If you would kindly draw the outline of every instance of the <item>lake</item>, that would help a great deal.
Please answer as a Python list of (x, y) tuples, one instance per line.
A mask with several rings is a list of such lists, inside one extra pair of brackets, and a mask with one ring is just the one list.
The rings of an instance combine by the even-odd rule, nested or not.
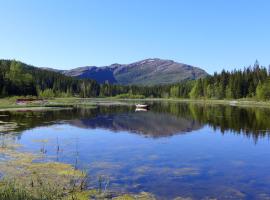
[(149, 111), (136, 112), (134, 106), (120, 105), (108, 106), (101, 106), (91, 109), (84, 108), (55, 110), (0, 112), (0, 121), (9, 123), (0, 123), (1, 141), (10, 136), (17, 143), (23, 145), (18, 149), (24, 152), (43, 153), (42, 157), (34, 162), (40, 162), (55, 161), (72, 164), (75, 168), (86, 171), (89, 176), (89, 186), (94, 188), (100, 185), (107, 185), (110, 191), (122, 193), (137, 193), (143, 191), (154, 194), (157, 199), (173, 199), (178, 197), (194, 199), (270, 199), (270, 193), (270, 109), (249, 107), (243, 108), (233, 106), (196, 104), (171, 102), (151, 102)]

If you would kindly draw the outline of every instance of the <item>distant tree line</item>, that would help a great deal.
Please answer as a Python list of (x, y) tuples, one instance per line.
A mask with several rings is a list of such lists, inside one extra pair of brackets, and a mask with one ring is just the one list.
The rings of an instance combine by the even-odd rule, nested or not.
[(243, 70), (235, 70), (230, 72), (224, 70), (219, 74), (216, 73), (212, 76), (208, 76), (202, 79), (185, 81), (179, 83), (168, 85), (145, 86), (139, 85), (131, 85), (127, 86), (110, 84), (109, 83), (99, 84), (94, 80), (84, 79), (83, 80), (69, 77), (57, 72), (41, 69), (13, 60), (0, 60), (0, 97), (19, 95), (25, 96), (28, 95), (43, 97), (62, 97), (77, 96), (85, 98), (88, 97), (111, 97), (119, 95), (126, 97), (132, 96), (156, 98), (194, 98), (217, 99), (228, 99), (251, 98), (255, 98), (261, 100), (270, 100), (270, 80), (269, 71), (264, 67), (260, 66), (257, 60), (254, 65)]
[(38, 68), (24, 64), (24, 63), (12, 60), (0, 60), (0, 93), (1, 97), (19, 95), (29, 95), (45, 97), (71, 96), (78, 95), (81, 97), (93, 97), (98, 95), (99, 88), (99, 84), (95, 81), (91, 80), (80, 80), (70, 77), (68, 77), (59, 73)]
[(266, 68), (259, 65), (257, 60), (254, 65), (249, 67), (242, 70), (235, 70), (230, 72), (223, 70), (220, 74), (216, 73), (212, 76), (208, 76), (204, 78), (196, 80), (186, 81), (174, 84), (168, 85), (146, 86), (128, 86), (112, 85), (107, 83), (100, 85), (99, 96), (107, 97), (108, 96), (115, 96), (119, 94), (142, 95), (146, 97), (161, 98), (191, 98), (198, 99), (196, 98), (213, 99), (228, 99), (251, 98), (255, 98), (261, 100), (270, 100), (270, 68), (268, 71)]
[(259, 65), (258, 61), (256, 61), (253, 67), (249, 67), (242, 70), (235, 70), (231, 72), (223, 70), (220, 74), (215, 73), (213, 76), (209, 76), (203, 79), (200, 79), (196, 81), (190, 92), (190, 98), (201, 98), (228, 99), (251, 98), (255, 98), (263, 100), (270, 99), (270, 91), (269, 72), (266, 68)]

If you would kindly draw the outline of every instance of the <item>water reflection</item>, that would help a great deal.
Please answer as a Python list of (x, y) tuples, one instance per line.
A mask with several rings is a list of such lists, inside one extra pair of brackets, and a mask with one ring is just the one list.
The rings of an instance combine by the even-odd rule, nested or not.
[(185, 133), (202, 128), (205, 124), (211, 126), (214, 130), (219, 129), (222, 134), (226, 131), (230, 131), (236, 134), (242, 134), (248, 137), (252, 137), (255, 142), (261, 137), (269, 136), (270, 122), (270, 109), (260, 108), (241, 108), (232, 106), (214, 105), (191, 104), (179, 103), (152, 103), (150, 112), (135, 112), (134, 107), (126, 106), (106, 106), (93, 109), (79, 109), (38, 111), (18, 112), (1, 112), (0, 119), (2, 122), (0, 132), (8, 132), (13, 130), (18, 132), (40, 126), (46, 126), (57, 123), (67, 123), (77, 127), (89, 129), (100, 128), (108, 129), (114, 131), (127, 131), (155, 138), (174, 135), (174, 134)]
[(5, 125), (1, 132), (17, 132), (13, 138), (23, 145), (22, 150), (42, 153), (41, 161), (57, 161), (71, 164), (80, 169), (87, 170), (91, 177), (90, 186), (95, 187), (98, 183), (98, 177), (101, 175), (110, 179), (109, 188), (114, 191), (127, 192), (139, 192), (144, 191), (153, 193), (160, 199), (173, 199), (177, 197), (182, 197), (196, 199), (266, 199), (270, 197), (270, 147), (268, 139), (270, 126), (270, 110), (263, 108), (239, 108), (230, 106), (175, 103), (153, 102), (148, 112), (135, 112), (135, 107), (125, 106), (104, 106), (93, 109), (83, 109), (25, 112), (4, 112), (0, 113), (1, 128)]
[(96, 128), (102, 128), (117, 132), (120, 131), (128, 131), (132, 133), (140, 134), (145, 136), (157, 138), (158, 137), (170, 136), (175, 134), (184, 133), (201, 128), (202, 126), (197, 122), (193, 120), (188, 120), (182, 117), (178, 117), (170, 115), (167, 113), (163, 113), (157, 114), (150, 111), (146, 113), (139, 112), (133, 113), (115, 114), (101, 115), (88, 119), (75, 120), (68, 122), (71, 124), (78, 127), (83, 128), (91, 129)]

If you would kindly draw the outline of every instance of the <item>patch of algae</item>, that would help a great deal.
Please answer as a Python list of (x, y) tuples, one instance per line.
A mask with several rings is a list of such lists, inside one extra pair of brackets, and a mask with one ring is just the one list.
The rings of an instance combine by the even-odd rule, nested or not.
[(3, 176), (0, 183), (3, 187), (11, 182), (16, 185), (16, 188), (22, 188), (26, 191), (33, 196), (37, 198), (42, 194), (44, 196), (53, 193), (54, 196), (50, 199), (76, 199), (80, 200), (89, 199), (88, 196), (91, 194), (95, 193), (95, 190), (86, 190), (86, 180), (87, 176), (84, 172), (74, 169), (74, 167), (68, 164), (56, 162), (37, 163), (33, 161), (40, 156), (29, 153), (24, 152), (20, 152), (16, 150), (16, 145), (9, 142), (0, 148), (0, 156), (4, 157), (9, 159), (2, 159), (0, 163), (0, 172)]
[(50, 141), (47, 139), (41, 139), (39, 140), (32, 140), (33, 142), (40, 143), (48, 143)]
[(152, 194), (145, 192), (141, 192), (140, 194), (134, 195), (130, 195), (126, 194), (118, 197), (113, 198), (113, 200), (155, 200), (155, 198)]
[(130, 195), (126, 194), (114, 198), (109, 192), (92, 189), (90, 190), (87, 189), (87, 174), (82, 171), (76, 169), (71, 165), (58, 162), (34, 162), (34, 160), (39, 158), (42, 155), (37, 155), (25, 152), (20, 152), (16, 149), (20, 146), (11, 140), (5, 140), (5, 144), (0, 147), (0, 158), (3, 157), (6, 159), (0, 159), (0, 174), (2, 177), (0, 180), (0, 195), (7, 190), (8, 192), (9, 185), (12, 185), (12, 190), (23, 191), (32, 197), (28, 199), (65, 200), (76, 200), (103, 199), (126, 200), (132, 199), (141, 200), (154, 200), (155, 198), (152, 194), (143, 192), (135, 195)]

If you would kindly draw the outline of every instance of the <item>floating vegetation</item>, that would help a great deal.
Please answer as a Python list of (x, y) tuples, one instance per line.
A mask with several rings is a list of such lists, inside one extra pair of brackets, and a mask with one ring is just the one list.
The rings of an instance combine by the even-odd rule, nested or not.
[(151, 193), (143, 192), (139, 193), (141, 194), (134, 195), (130, 195), (126, 194), (118, 197), (112, 198), (115, 200), (155, 200), (154, 194), (153, 196)]
[[(154, 196), (148, 193), (142, 193), (135, 195), (128, 195), (126, 194), (121, 196), (113, 195), (108, 190), (109, 178), (102, 175), (99, 179), (99, 187), (96, 189), (88, 189), (88, 175), (84, 171), (78, 170), (74, 167), (72, 165), (58, 162), (36, 162), (42, 155), (16, 151), (20, 145), (16, 144), (12, 137), (1, 137), (2, 142), (0, 146), (0, 154), (4, 159), (0, 159), (0, 172), (1, 176), (0, 185), (0, 199), (11, 200), (78, 200), (101, 199), (108, 199), (125, 200), (132, 199), (150, 200), (154, 199)], [(35, 141), (44, 143), (49, 142), (45, 140), (40, 141)]]
[[(177, 197), (177, 198), (175, 198), (174, 200), (192, 200), (192, 198), (189, 197)], [(215, 200), (215, 199), (212, 199), (212, 200)], [(210, 199), (211, 199), (211, 198)]]
[(17, 128), (17, 123), (13, 122), (6, 122), (0, 121), (0, 133), (12, 132), (13, 131)]
[(103, 169), (119, 169), (121, 168), (121, 164), (114, 163), (101, 161), (99, 162), (92, 162), (91, 165), (92, 168)]
[(191, 176), (195, 176), (200, 174), (200, 173), (199, 169), (190, 167), (174, 168), (164, 167), (140, 166), (141, 167), (137, 167), (134, 171), (138, 174), (153, 173), (158, 174), (166, 174), (164, 175), (169, 176), (173, 175), (175, 177)]
[(48, 143), (50, 141), (47, 139), (38, 139), (36, 140), (32, 140), (33, 142), (40, 143)]
[[(4, 176), (2, 180), (2, 185), (1, 190), (4, 191), (8, 190), (11, 188), (20, 188), (20, 191), (23, 191), (24, 195), (31, 194), (31, 199), (58, 199), (62, 197), (73, 195), (73, 196), (86, 189), (86, 183), (87, 175), (83, 172), (75, 169), (70, 165), (62, 163), (54, 162), (36, 163), (32, 161), (38, 158), (38, 156), (30, 153), (22, 152), (18, 152), (14, 146), (9, 143), (4, 146), (0, 148), (0, 152), (8, 157), (10, 159), (0, 162), (0, 166), (1, 172)], [(40, 198), (44, 196), (45, 198)]]

